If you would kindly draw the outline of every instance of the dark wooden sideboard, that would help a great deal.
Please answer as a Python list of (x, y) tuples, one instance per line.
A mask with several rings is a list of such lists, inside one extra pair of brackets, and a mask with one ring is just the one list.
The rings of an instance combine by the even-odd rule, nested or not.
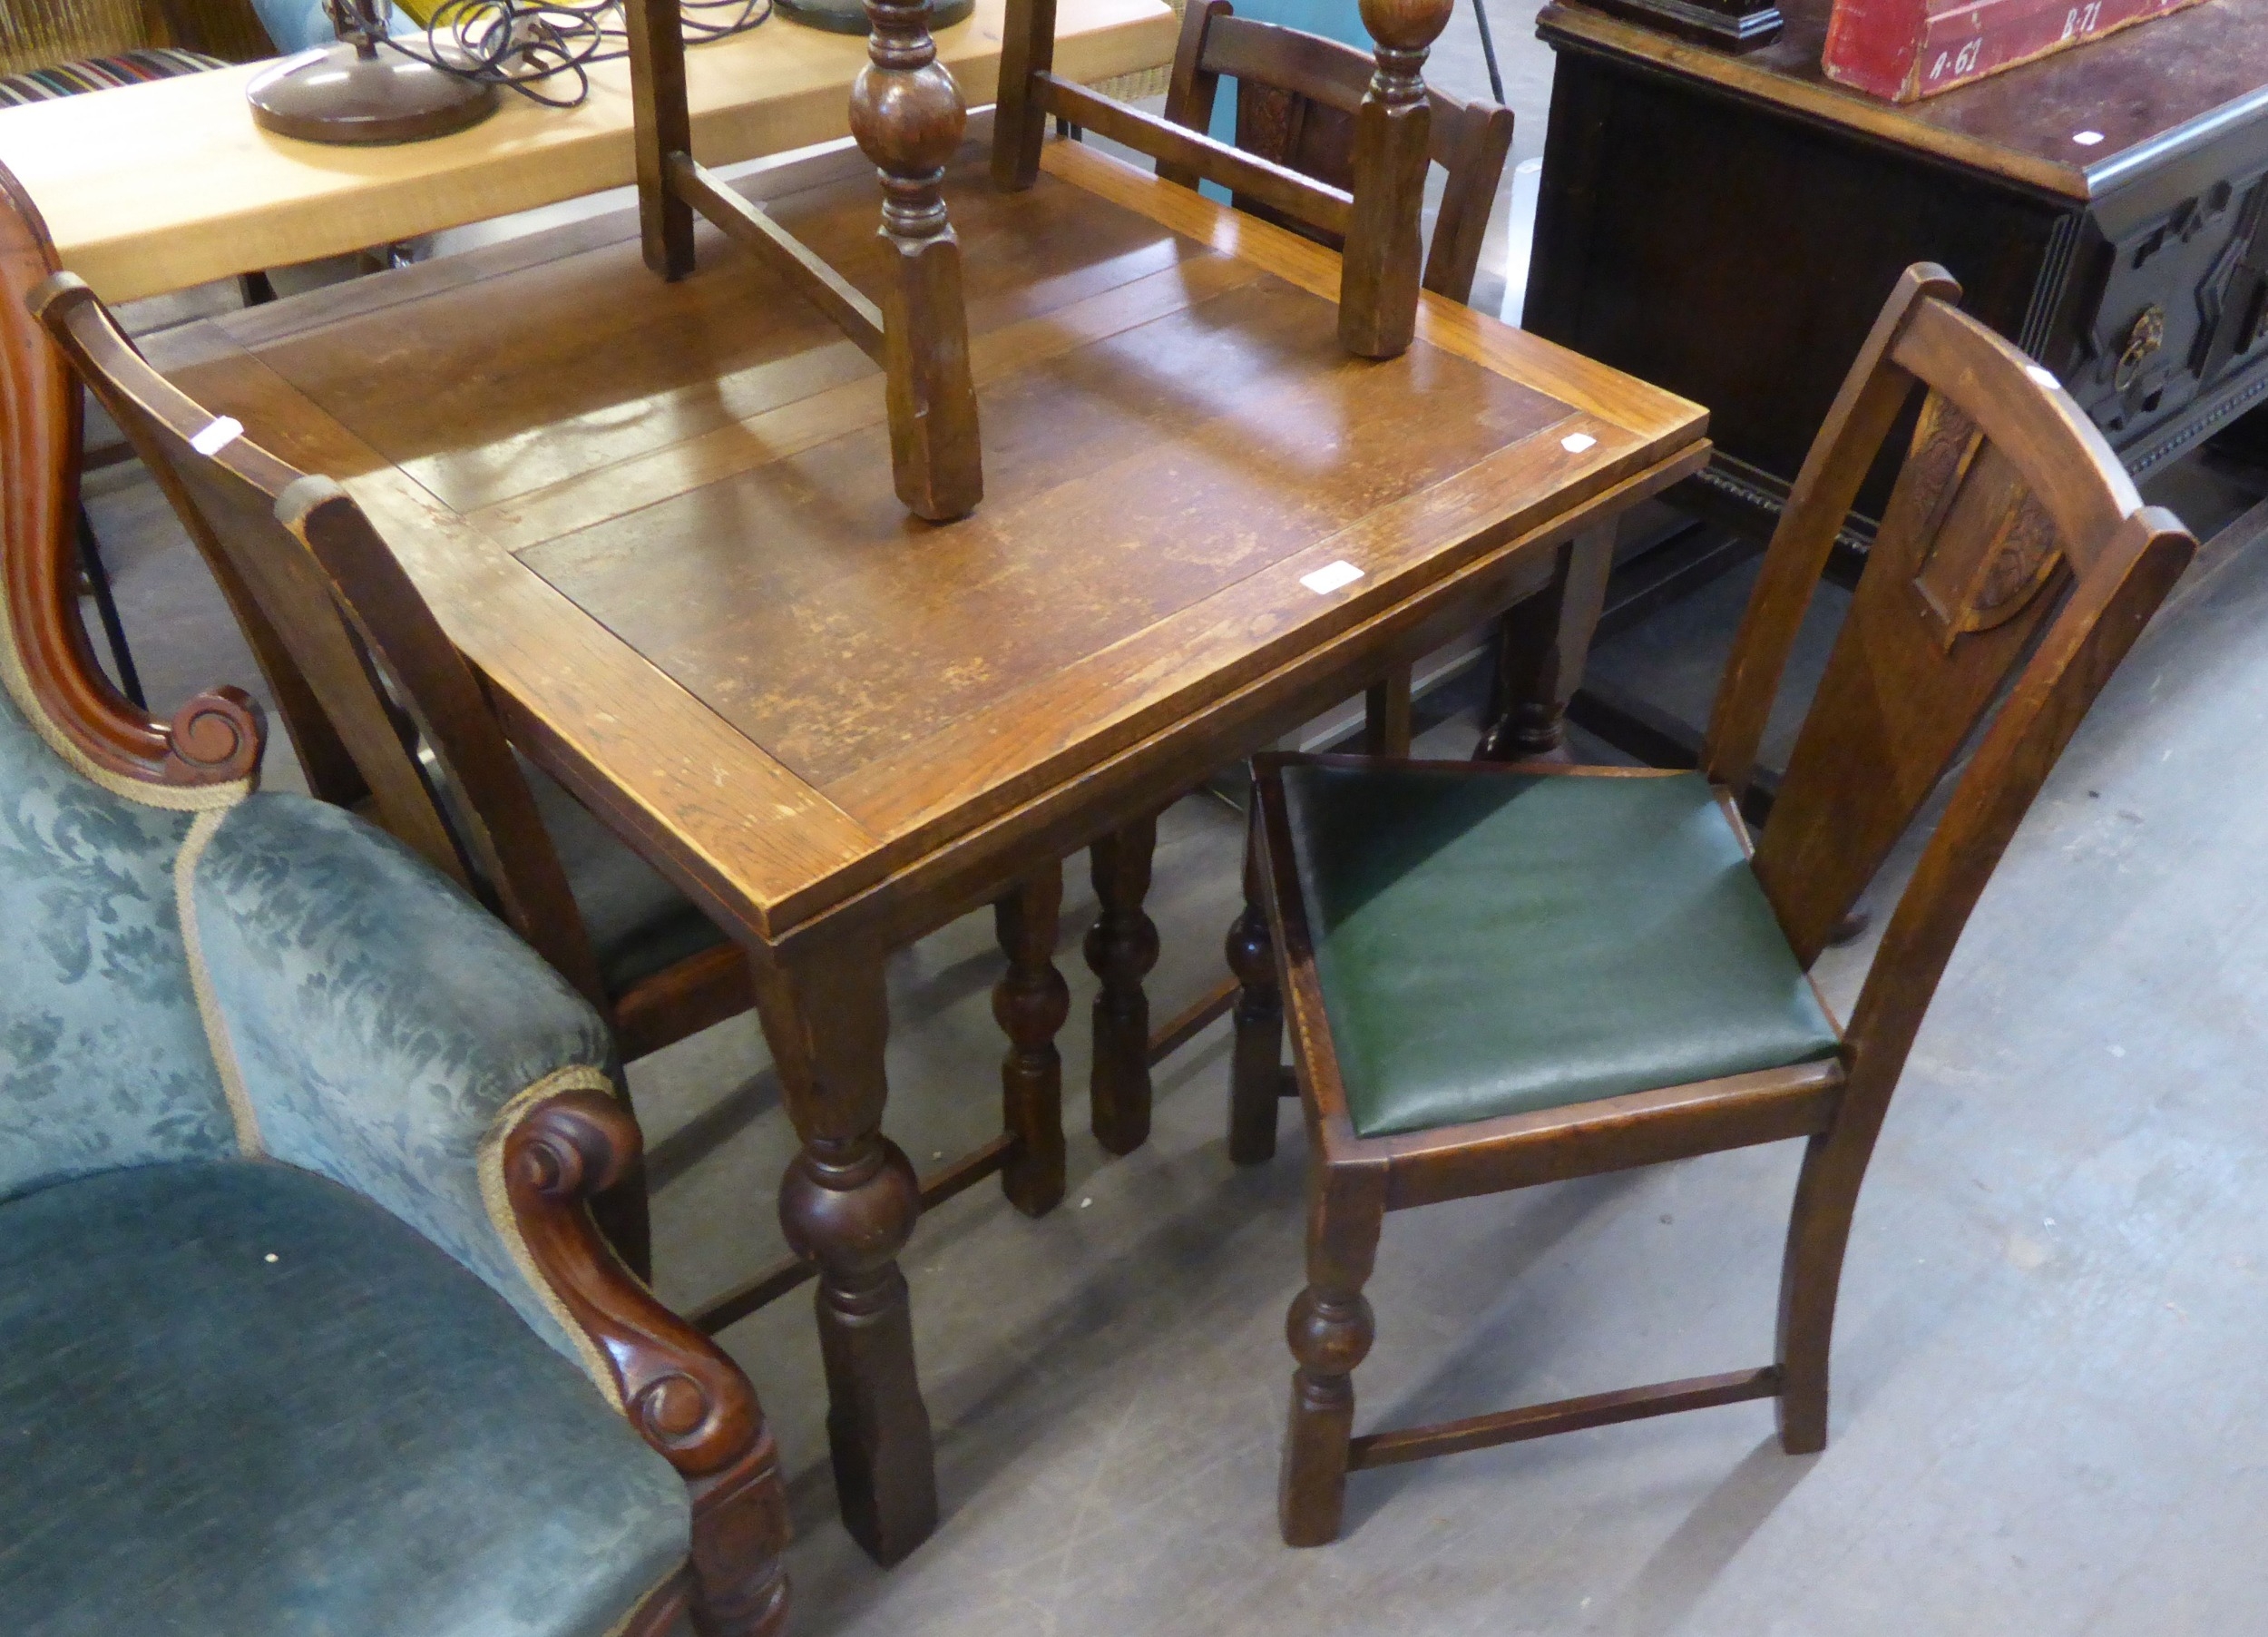
[[(1538, 25), (1558, 59), (1524, 323), (1533, 331), (1710, 407), (1718, 452), (1694, 498), (1745, 534), (1765, 533), (1897, 271), (1920, 259), (1942, 262), (1964, 285), (1967, 307), (2058, 374), (2138, 475), (2177, 457), (2268, 398), (2268, 0), (2218, 0), (1919, 103), (1899, 108), (1830, 84), (1819, 67), (1830, 0), (1784, 0), (1785, 31), (1773, 45), (1740, 57), (1686, 43), (1576, 4), (1548, 5)], [(1902, 441), (1895, 439), (1853, 517), (1850, 544), (1863, 546)]]

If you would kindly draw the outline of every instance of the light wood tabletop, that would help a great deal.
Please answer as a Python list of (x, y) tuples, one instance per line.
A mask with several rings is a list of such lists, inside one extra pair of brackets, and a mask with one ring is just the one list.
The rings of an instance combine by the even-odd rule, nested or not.
[[(881, 371), (821, 313), (704, 228), (696, 273), (665, 285), (642, 265), (634, 215), (589, 221), (168, 331), (150, 356), (195, 399), (297, 467), (337, 477), (368, 513), (494, 696), (513, 740), (728, 928), (748, 953), (760, 1015), (805, 1150), (782, 1188), (791, 1241), (816, 1270), (846, 1522), (885, 1561), (908, 1551), (934, 1521), (934, 1471), (895, 1257), (933, 1188), (883, 1138), (885, 956), (962, 913), (996, 902), (1022, 979), (1046, 982), (1065, 855), (1139, 826), (1211, 773), (1564, 575), (1571, 544), (1706, 461), (1702, 408), (1428, 293), (1413, 348), (1387, 362), (1351, 358), (1336, 339), (1337, 255), (1082, 146), (1054, 141), (1031, 191), (997, 193), (973, 143), (944, 190), (962, 244), (987, 491), (973, 517), (940, 526), (912, 520), (894, 492)], [(872, 166), (841, 151), (759, 173), (741, 187), (865, 291), (887, 277)], [(709, 1306), (712, 1318), (794, 1285), (792, 1268)], [(1046, 1064), (1060, 1015), (1017, 1046)], [(1026, 1101), (1011, 1138), (1043, 1125)]]
[[(552, 110), (507, 93), (496, 115), (471, 130), (422, 143), (364, 148), (325, 146), (274, 136), (252, 125), (245, 86), (266, 64), (251, 64), (0, 110), (0, 160), (19, 178), (44, 216), (63, 263), (114, 303), (243, 273), (356, 250), (624, 185), (635, 179), (628, 63), (618, 60), (592, 69), (590, 98), (574, 110)], [(746, 34), (693, 48), (687, 58), (697, 157), (713, 166), (777, 153), (846, 135), (848, 88), (867, 57), (864, 38), (819, 32), (777, 17)], [(1161, 0), (1061, 0), (1057, 62), (1070, 76), (1092, 81), (1169, 62), (1177, 20)], [(973, 16), (936, 34), (938, 54), (972, 107), (994, 100), (1004, 0), (979, 0)]]

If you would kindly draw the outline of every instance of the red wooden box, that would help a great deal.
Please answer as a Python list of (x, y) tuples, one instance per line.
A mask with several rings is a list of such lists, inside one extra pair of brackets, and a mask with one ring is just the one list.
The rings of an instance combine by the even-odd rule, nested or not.
[(1912, 102), (2068, 47), (2079, 45), (2124, 27), (2170, 14), (2200, 0), (1834, 0), (1823, 62), (1829, 78), (1896, 103)]

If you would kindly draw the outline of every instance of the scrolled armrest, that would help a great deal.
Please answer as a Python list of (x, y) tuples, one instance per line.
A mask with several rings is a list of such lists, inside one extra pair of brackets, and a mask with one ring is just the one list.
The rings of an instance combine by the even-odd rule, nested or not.
[(694, 1499), (695, 1623), (707, 1632), (772, 1632), (785, 1617), (787, 1583), (777, 1560), (788, 1538), (788, 1523), (775, 1448), (752, 1386), (738, 1367), (709, 1338), (660, 1303), (621, 1263), (591, 1219), (590, 1201), (628, 1175), (641, 1153), (642, 1138), (633, 1119), (617, 1100), (591, 1089), (558, 1092), (525, 1112), (503, 1136), (502, 1171), (511, 1211), (530, 1259), (570, 1318), (607, 1360), (623, 1412), (638, 1432), (687, 1479)]

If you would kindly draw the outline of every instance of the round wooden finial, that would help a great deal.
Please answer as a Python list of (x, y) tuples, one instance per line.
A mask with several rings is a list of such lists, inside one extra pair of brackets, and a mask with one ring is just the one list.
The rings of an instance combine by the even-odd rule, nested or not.
[(1438, 38), (1450, 18), (1455, 0), (1360, 0), (1360, 13), (1365, 27), (1377, 45), (1394, 52), (1422, 53)]

